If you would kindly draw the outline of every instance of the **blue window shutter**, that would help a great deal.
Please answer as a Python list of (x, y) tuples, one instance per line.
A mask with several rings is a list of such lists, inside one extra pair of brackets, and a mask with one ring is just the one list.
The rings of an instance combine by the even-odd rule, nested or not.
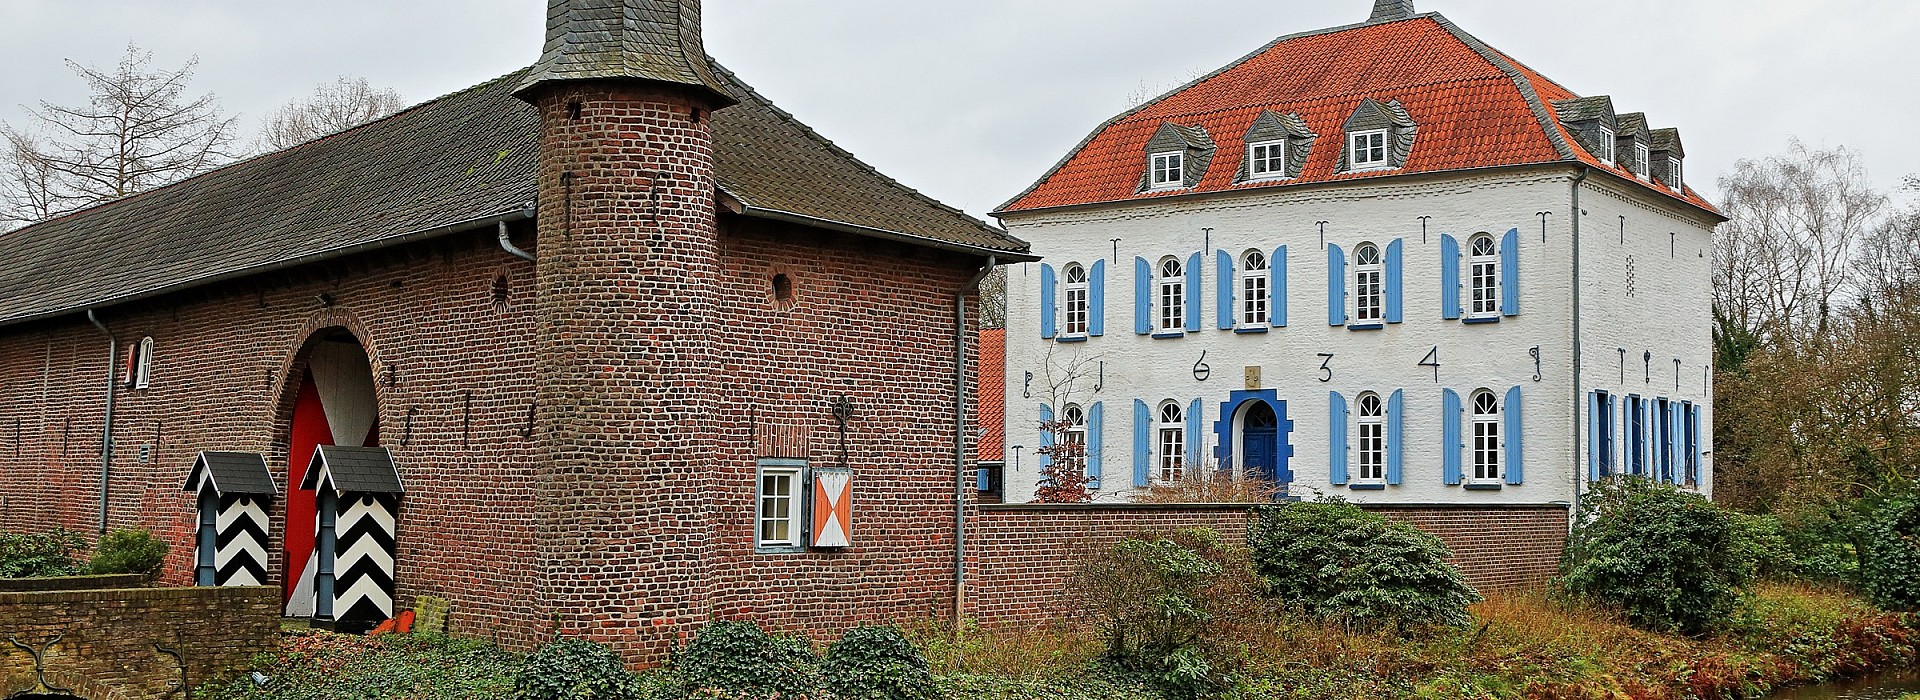
[(1269, 288), (1271, 297), (1269, 308), (1270, 325), (1276, 327), (1287, 327), (1287, 246), (1278, 247), (1269, 262), (1270, 276)]
[(1460, 279), (1460, 252), (1457, 240), (1449, 234), (1441, 234), (1441, 302), (1443, 319), (1456, 320), (1462, 317)]
[(1133, 440), (1134, 444), (1133, 467), (1133, 485), (1137, 488), (1146, 488), (1150, 486), (1150, 466), (1152, 457), (1150, 447), (1151, 418), (1149, 406), (1143, 401), (1136, 398), (1134, 402)]
[(1506, 483), (1510, 485), (1519, 485), (1524, 483), (1523, 406), (1521, 387), (1515, 386), (1509, 390), (1506, 397), (1503, 416), (1504, 420), (1503, 431), (1505, 435)]
[(1328, 317), (1330, 326), (1344, 326), (1347, 318), (1345, 283), (1345, 262), (1343, 250), (1337, 245), (1328, 244)]
[(1235, 273), (1233, 256), (1225, 250), (1218, 250), (1217, 255), (1217, 279), (1216, 283), (1217, 297), (1216, 304), (1217, 328), (1221, 330), (1231, 330), (1236, 326), (1235, 299)]
[(1089, 487), (1099, 489), (1103, 473), (1102, 455), (1103, 437), (1103, 402), (1094, 402), (1087, 413), (1087, 441), (1085, 458), (1086, 472), (1091, 481)]
[(1055, 270), (1051, 265), (1042, 263), (1041, 268), (1040, 326), (1043, 339), (1053, 339), (1056, 335), (1057, 282)]
[(1185, 417), (1185, 428), (1186, 450), (1185, 463), (1189, 474), (1196, 474), (1203, 464), (1203, 407), (1201, 399), (1196, 399), (1191, 402)]
[(1503, 238), (1500, 251), (1501, 314), (1510, 317), (1520, 315), (1519, 278), (1519, 229), (1511, 229)]
[(1707, 445), (1706, 437), (1703, 432), (1702, 407), (1698, 405), (1690, 405), (1690, 419), (1693, 427), (1692, 440), (1689, 446), (1689, 453), (1694, 460), (1692, 471), (1690, 475), (1695, 484), (1704, 486)]
[(1588, 436), (1589, 440), (1588, 451), (1588, 478), (1590, 482), (1599, 480), (1601, 476), (1600, 465), (1601, 425), (1600, 417), (1602, 408), (1599, 395), (1597, 391), (1589, 393), (1588, 412)]
[(1390, 396), (1387, 407), (1387, 420), (1385, 441), (1386, 453), (1386, 480), (1389, 485), (1400, 485), (1403, 480), (1403, 460), (1404, 394), (1403, 390), (1397, 390)]
[(1106, 264), (1106, 260), (1096, 260), (1089, 270), (1089, 336), (1095, 337), (1104, 336), (1104, 313), (1105, 309), (1104, 292), (1104, 276)]
[(1383, 279), (1384, 315), (1385, 322), (1397, 324), (1403, 322), (1403, 293), (1402, 274), (1403, 244), (1401, 239), (1396, 239), (1388, 244), (1385, 254)]
[(1442, 446), (1444, 484), (1449, 485), (1460, 485), (1462, 481), (1462, 459), (1464, 447), (1462, 440), (1462, 403), (1458, 394), (1450, 389), (1443, 389), (1443, 427)]
[(1338, 487), (1349, 483), (1348, 470), (1348, 446), (1347, 442), (1348, 424), (1348, 408), (1344, 396), (1337, 392), (1330, 392), (1329, 423), (1329, 458), (1330, 482)]
[(1681, 403), (1676, 401), (1669, 401), (1667, 419), (1670, 426), (1670, 438), (1668, 442), (1670, 469), (1670, 477), (1675, 484), (1681, 484), (1685, 482), (1683, 473), (1685, 449), (1684, 444), (1684, 417)]
[(1135, 318), (1136, 322), (1136, 335), (1150, 335), (1153, 327), (1152, 310), (1153, 306), (1152, 291), (1152, 270), (1148, 260), (1136, 256)]
[(1197, 332), (1201, 330), (1202, 269), (1203, 259), (1201, 253), (1196, 252), (1190, 256), (1186, 267), (1185, 288), (1185, 330), (1189, 332)]
[[(1040, 405), (1040, 420), (1041, 424), (1039, 439), (1039, 444), (1041, 448), (1051, 447), (1055, 442), (1054, 432), (1048, 424), (1054, 421), (1054, 413), (1052, 408), (1044, 403)], [(1051, 464), (1051, 457), (1044, 452), (1036, 450), (1038, 469), (1045, 471)]]

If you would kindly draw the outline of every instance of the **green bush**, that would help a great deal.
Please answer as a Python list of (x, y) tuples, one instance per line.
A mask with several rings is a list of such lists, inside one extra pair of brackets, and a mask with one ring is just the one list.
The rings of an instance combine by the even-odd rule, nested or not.
[(1633, 478), (1597, 483), (1582, 502), (1557, 581), (1564, 592), (1622, 612), (1631, 624), (1651, 631), (1695, 635), (1709, 633), (1732, 616), (1739, 600), (1755, 579), (1755, 545), (1743, 539), (1743, 529), (1731, 514), (1699, 495), (1643, 479)]
[(820, 669), (824, 687), (840, 700), (934, 700), (938, 693), (926, 659), (897, 628), (865, 626), (850, 630), (828, 648), (821, 661)]
[(118, 574), (140, 574), (152, 577), (160, 572), (170, 548), (164, 540), (157, 539), (149, 531), (142, 529), (117, 529), (103, 536), (95, 549), (95, 553), (88, 565), (87, 572), (95, 575)]
[(703, 626), (688, 644), (670, 654), (668, 668), (689, 691), (716, 690), (767, 695), (777, 693), (782, 697), (800, 697), (818, 689), (818, 660), (808, 642), (797, 638), (771, 636), (752, 622), (722, 621)]
[(1451, 553), (1438, 538), (1340, 500), (1280, 504), (1261, 508), (1249, 532), (1254, 570), (1266, 584), (1268, 595), (1313, 618), (1364, 628), (1404, 631), (1433, 626), (1467, 626), (1473, 621), (1468, 608), (1481, 599), (1458, 568), (1447, 562)]
[(1755, 563), (1754, 573), (1759, 578), (1775, 580), (1791, 580), (1799, 578), (1798, 560), (1784, 524), (1778, 517), (1770, 515), (1752, 515), (1727, 511), (1737, 534), (1736, 540), (1746, 549), (1746, 556)]
[(1870, 510), (1861, 528), (1860, 579), (1868, 598), (1876, 605), (1888, 610), (1909, 611), (1920, 610), (1920, 491), (1909, 491), (1884, 500)]
[(62, 529), (56, 529), (46, 533), (24, 534), (0, 532), (0, 578), (34, 578), (78, 575), (84, 571), (78, 556), (87, 550), (86, 542), (80, 534)]
[(1150, 674), (1163, 693), (1172, 698), (1191, 698), (1215, 692), (1226, 686), (1240, 659), (1218, 637), (1211, 623), (1232, 613), (1227, 606), (1248, 596), (1245, 553), (1222, 545), (1216, 532), (1198, 528), (1151, 539), (1125, 539), (1086, 560), (1069, 586), (1076, 596), (1076, 613), (1091, 622), (1104, 638), (1107, 657), (1124, 669)]
[(634, 700), (642, 696), (635, 677), (627, 671), (618, 653), (604, 645), (580, 639), (561, 639), (545, 646), (527, 658), (514, 683), (515, 695), (519, 700)]
[(261, 683), (245, 672), (226, 675), (192, 690), (191, 697), (197, 700), (286, 700), (404, 698), (411, 700), (468, 700), (474, 698), (512, 698), (515, 674), (521, 667), (521, 657), (484, 641), (451, 638), (438, 634), (358, 636), (315, 631), (295, 631), (284, 634), (280, 652), (257, 656), (252, 667), (259, 672)]

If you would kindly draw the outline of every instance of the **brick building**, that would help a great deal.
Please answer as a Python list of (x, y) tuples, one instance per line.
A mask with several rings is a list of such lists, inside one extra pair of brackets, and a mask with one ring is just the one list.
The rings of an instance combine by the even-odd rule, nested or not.
[[(0, 529), (151, 527), (176, 545), (165, 577), (173, 583), (251, 580), (249, 562), (283, 590), (285, 614), (362, 627), (425, 595), (451, 600), (454, 630), (526, 647), (561, 632), (612, 641), (637, 663), (658, 661), (670, 641), (709, 619), (749, 617), (783, 629), (830, 630), (861, 622), (951, 615), (958, 604), (959, 524), (973, 495), (966, 393), (973, 390), (974, 286), (993, 264), (1031, 260), (1024, 243), (881, 175), (781, 111), (703, 53), (698, 0), (551, 0), (545, 53), (533, 67), (336, 135), (0, 236)], [(238, 510), (265, 504), (260, 547), (234, 546)]]

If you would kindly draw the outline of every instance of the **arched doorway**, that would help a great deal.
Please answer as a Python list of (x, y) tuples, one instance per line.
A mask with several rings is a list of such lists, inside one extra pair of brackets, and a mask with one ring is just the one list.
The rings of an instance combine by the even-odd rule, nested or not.
[(379, 445), (377, 396), (370, 360), (360, 340), (345, 328), (330, 328), (319, 332), (304, 351), (304, 365), (288, 428), (288, 494), (284, 502), (282, 562), (285, 614), (290, 617), (312, 617), (315, 613), (316, 576), (320, 573), (316, 542), (319, 521), (316, 491), (301, 488), (316, 450), (321, 446), (368, 447)]
[(1276, 482), (1279, 468), (1278, 432), (1279, 420), (1273, 408), (1264, 401), (1249, 401), (1241, 417), (1241, 456), (1240, 465), (1246, 477)]

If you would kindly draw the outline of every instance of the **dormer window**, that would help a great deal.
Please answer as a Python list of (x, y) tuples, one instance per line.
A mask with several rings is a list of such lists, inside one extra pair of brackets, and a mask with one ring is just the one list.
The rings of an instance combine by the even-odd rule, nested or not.
[(1644, 181), (1650, 180), (1650, 166), (1651, 158), (1650, 149), (1647, 144), (1635, 142), (1634, 151), (1634, 158), (1632, 169), (1635, 176)]
[(1353, 171), (1387, 168), (1392, 167), (1388, 159), (1386, 129), (1355, 133), (1351, 135), (1350, 158)]
[(1150, 180), (1152, 189), (1167, 189), (1183, 187), (1185, 182), (1184, 155), (1178, 151), (1152, 154), (1150, 165)]
[(1600, 151), (1597, 155), (1605, 166), (1612, 166), (1616, 164), (1616, 134), (1613, 129), (1601, 126), (1600, 131), (1601, 137), (1599, 141)]
[(1286, 141), (1269, 141), (1249, 145), (1248, 158), (1250, 178), (1254, 180), (1277, 179), (1287, 177)]
[(1671, 189), (1676, 192), (1682, 192), (1684, 189), (1684, 179), (1681, 159), (1677, 158), (1670, 158), (1668, 168), (1670, 182), (1668, 184)]

